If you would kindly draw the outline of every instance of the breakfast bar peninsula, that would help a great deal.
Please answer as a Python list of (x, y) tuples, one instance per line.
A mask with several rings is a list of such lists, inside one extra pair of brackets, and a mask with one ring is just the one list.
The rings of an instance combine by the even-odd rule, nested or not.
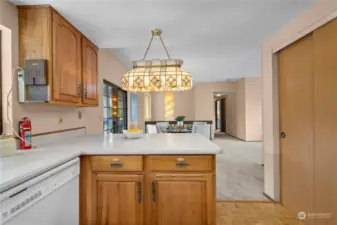
[[(215, 225), (215, 178), (216, 170), (215, 161), (216, 155), (222, 151), (216, 144), (200, 134), (147, 134), (140, 138), (133, 140), (125, 139), (120, 136), (113, 135), (104, 138), (94, 137), (90, 140), (86, 140), (87, 145), (82, 145), (85, 149), (81, 157), (80, 194), (80, 225), (125, 225)], [(92, 144), (96, 142), (96, 147)]]

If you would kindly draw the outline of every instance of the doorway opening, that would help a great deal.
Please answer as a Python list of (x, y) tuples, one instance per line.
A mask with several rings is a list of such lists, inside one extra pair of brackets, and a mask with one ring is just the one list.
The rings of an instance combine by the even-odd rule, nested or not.
[(215, 107), (215, 121), (216, 131), (217, 133), (221, 132), (222, 133), (226, 133), (226, 119), (227, 121), (226, 114), (226, 98), (225, 96), (221, 98), (217, 98), (214, 103)]

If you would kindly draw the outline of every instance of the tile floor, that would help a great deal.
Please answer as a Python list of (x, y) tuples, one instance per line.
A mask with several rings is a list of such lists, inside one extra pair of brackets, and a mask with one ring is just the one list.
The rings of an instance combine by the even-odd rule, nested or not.
[(214, 142), (224, 149), (223, 153), (217, 156), (217, 200), (268, 200), (263, 194), (264, 188), (264, 173), (262, 163), (262, 142), (245, 142), (230, 136), (220, 134), (215, 136)]

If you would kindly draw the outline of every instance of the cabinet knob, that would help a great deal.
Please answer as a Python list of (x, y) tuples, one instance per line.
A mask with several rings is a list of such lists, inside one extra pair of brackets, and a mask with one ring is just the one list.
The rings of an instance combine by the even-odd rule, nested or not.
[(281, 132), (280, 137), (283, 139), (287, 138), (286, 137), (286, 133), (285, 132)]
[(179, 158), (177, 158), (177, 162), (181, 162), (185, 161), (185, 159), (181, 157)]

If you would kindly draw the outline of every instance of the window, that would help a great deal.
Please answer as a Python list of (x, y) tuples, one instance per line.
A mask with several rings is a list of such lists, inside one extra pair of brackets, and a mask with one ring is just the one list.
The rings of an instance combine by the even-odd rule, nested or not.
[(145, 100), (144, 98), (145, 102), (145, 119), (149, 120), (150, 118), (151, 120), (151, 95), (147, 93), (146, 95), (145, 93)]
[(122, 129), (127, 129), (127, 92), (123, 90), (117, 86), (106, 81), (104, 81), (103, 105), (104, 115), (104, 120), (103, 125), (104, 129), (104, 133), (122, 133)]

